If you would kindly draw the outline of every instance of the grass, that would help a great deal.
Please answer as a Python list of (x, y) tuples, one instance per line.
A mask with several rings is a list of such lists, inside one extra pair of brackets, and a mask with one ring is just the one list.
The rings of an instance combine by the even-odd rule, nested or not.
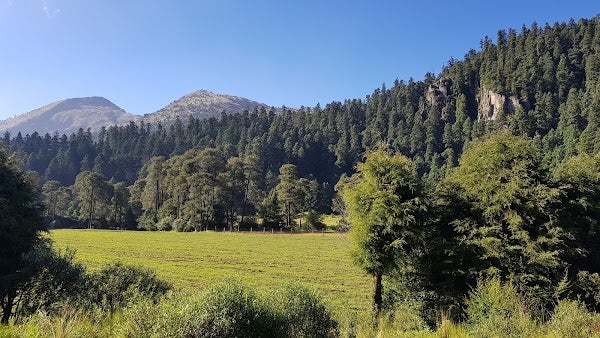
[(350, 255), (350, 240), (347, 234), (273, 234), (260, 232), (250, 233), (229, 233), (201, 232), (195, 233), (92, 230), (62, 230), (52, 230), (51, 235), (58, 248), (72, 248), (76, 250), (76, 259), (93, 271), (108, 263), (115, 261), (152, 268), (162, 278), (172, 283), (175, 287), (189, 290), (202, 289), (228, 278), (235, 278), (259, 290), (267, 292), (291, 281), (301, 283), (316, 290), (332, 307), (333, 311), (367, 311), (370, 307), (371, 279), (353, 264)]

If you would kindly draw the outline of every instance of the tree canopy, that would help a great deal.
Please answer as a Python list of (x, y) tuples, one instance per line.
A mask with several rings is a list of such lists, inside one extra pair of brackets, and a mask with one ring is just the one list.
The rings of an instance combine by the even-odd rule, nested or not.
[(343, 196), (348, 208), (348, 216), (352, 227), (351, 232), (355, 247), (354, 252), (357, 264), (375, 278), (373, 301), (375, 312), (380, 312), (382, 304), (382, 277), (396, 267), (410, 263), (413, 252), (421, 246), (421, 223), (425, 209), (420, 183), (412, 163), (406, 156), (389, 154), (384, 150), (378, 150), (366, 154), (365, 162), (358, 165), (357, 172), (343, 187)]
[(42, 207), (37, 195), (35, 188), (24, 173), (17, 169), (8, 159), (5, 152), (0, 148), (0, 300), (3, 312), (2, 323), (7, 323), (11, 313), (16, 291), (15, 289), (25, 262), (24, 257), (41, 239), (41, 233), (44, 229), (42, 218)]

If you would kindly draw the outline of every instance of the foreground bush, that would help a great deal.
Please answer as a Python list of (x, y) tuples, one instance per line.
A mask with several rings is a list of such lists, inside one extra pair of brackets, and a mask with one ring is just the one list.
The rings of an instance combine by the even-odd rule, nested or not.
[(561, 337), (580, 338), (591, 337), (600, 337), (600, 317), (596, 313), (591, 313), (586, 309), (585, 305), (577, 301), (566, 300), (559, 303), (554, 312), (547, 326), (547, 337)]
[(467, 301), (467, 312), (468, 318), (467, 325), (469, 329), (475, 336), (482, 337), (529, 337), (533, 336), (536, 329), (536, 323), (532, 320), (525, 303), (521, 296), (512, 284), (503, 284), (497, 279), (492, 279), (479, 282), (476, 290), (471, 293), (470, 297)]
[(49, 241), (45, 241), (38, 244), (22, 258), (23, 266), (19, 272), (0, 281), (0, 300), (4, 303), (0, 312), (18, 322), (40, 310), (51, 313), (55, 312), (61, 302), (67, 302), (77, 298), (81, 291), (81, 286), (85, 281), (83, 265), (74, 262), (74, 252), (68, 250), (63, 252), (55, 249), (51, 246)]
[(9, 326), (0, 326), (0, 337), (28, 338), (33, 337), (99, 337), (174, 337), (274, 337), (278, 338), (325, 337), (369, 338), (378, 337), (541, 337), (547, 338), (570, 337), (600, 337), (600, 316), (587, 310), (585, 304), (577, 301), (566, 300), (558, 303), (554, 312), (546, 322), (535, 322), (532, 318), (526, 303), (511, 284), (503, 284), (494, 279), (479, 283), (467, 302), (468, 320), (459, 324), (442, 317), (435, 329), (427, 327), (419, 313), (419, 307), (414, 304), (400, 303), (393, 309), (388, 308), (377, 320), (367, 312), (348, 311), (338, 327), (327, 308), (315, 293), (301, 286), (287, 286), (269, 295), (256, 294), (245, 286), (236, 282), (222, 283), (197, 294), (171, 293), (157, 301), (149, 297), (139, 297), (124, 310), (112, 313), (100, 307), (90, 311), (64, 305), (52, 314), (42, 311), (30, 316), (21, 324)]
[(329, 312), (318, 297), (310, 291), (301, 287), (288, 287), (275, 293), (274, 297), (266, 298), (258, 296), (242, 284), (235, 282), (228, 282), (213, 287), (203, 293), (193, 296), (181, 294), (173, 295), (154, 306), (148, 302), (140, 302), (126, 311), (126, 335), (134, 337), (329, 337), (335, 336), (336, 323), (332, 320)]
[(120, 308), (127, 306), (130, 302), (143, 298), (156, 302), (171, 288), (170, 284), (158, 278), (152, 270), (140, 267), (125, 265), (119, 262), (105, 266), (105, 267), (99, 271), (89, 275), (87, 297), (82, 301), (88, 305), (99, 307), (104, 310), (113, 313)]
[(273, 306), (284, 320), (287, 334), (290, 337), (330, 337), (334, 336), (337, 323), (332, 318), (331, 314), (319, 296), (313, 291), (302, 286), (290, 284), (273, 294), (272, 301)]

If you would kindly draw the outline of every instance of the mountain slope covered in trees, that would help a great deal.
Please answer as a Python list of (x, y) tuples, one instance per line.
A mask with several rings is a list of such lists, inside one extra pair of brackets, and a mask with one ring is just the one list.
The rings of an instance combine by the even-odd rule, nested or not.
[[(458, 158), (471, 141), (501, 130), (530, 138), (542, 149), (544, 168), (551, 169), (575, 154), (600, 152), (600, 21), (596, 18), (540, 26), (536, 24), (516, 30), (500, 31), (494, 41), (486, 36), (481, 42), (480, 51), (470, 50), (462, 60), (450, 60), (440, 74), (426, 74), (423, 80), (396, 80), (392, 86), (383, 85), (364, 99), (354, 99), (275, 113), (265, 107), (203, 120), (197, 118), (177, 119), (167, 127), (142, 122), (100, 129), (97, 140), (82, 130), (70, 136), (31, 135), (12, 138), (7, 135), (3, 141), (22, 166), (39, 174), (43, 182), (56, 181), (68, 190), (81, 171), (92, 171), (111, 184), (120, 182), (129, 187), (129, 205), (118, 210), (130, 210), (136, 217), (153, 210), (152, 218), (163, 211), (172, 216), (183, 210), (186, 203), (193, 201), (212, 213), (212, 220), (225, 219), (228, 212), (252, 214), (262, 209), (267, 215), (267, 205), (279, 205), (279, 213), (298, 211), (300, 196), (317, 200), (311, 207), (323, 211), (329, 210), (334, 186), (342, 175), (351, 174), (364, 152), (385, 143), (389, 149), (405, 154), (416, 164), (419, 174), (429, 183), (437, 182), (458, 164)], [(280, 184), (301, 179), (307, 180), (295, 201), (282, 202), (276, 188)], [(181, 178), (193, 172), (201, 174), (214, 193), (210, 199)], [(212, 160), (223, 172), (194, 167), (193, 157), (198, 161)], [(232, 183), (241, 178), (247, 185), (235, 188)], [(169, 179), (169, 190), (161, 189), (163, 179)], [(80, 212), (76, 204), (66, 209), (75, 214)], [(109, 216), (117, 207), (106, 207)], [(283, 164), (295, 165), (284, 170)], [(169, 171), (172, 166), (182, 172)]]

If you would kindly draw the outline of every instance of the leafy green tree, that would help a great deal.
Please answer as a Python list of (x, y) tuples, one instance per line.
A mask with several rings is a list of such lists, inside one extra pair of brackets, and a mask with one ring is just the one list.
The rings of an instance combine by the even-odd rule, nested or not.
[(113, 194), (113, 188), (101, 175), (94, 172), (85, 171), (77, 175), (74, 186), (73, 186), (76, 198), (79, 202), (80, 210), (79, 216), (80, 220), (87, 220), (89, 229), (93, 227), (93, 221), (99, 218), (108, 219), (110, 212), (110, 201)]
[(4, 151), (0, 148), (0, 303), (2, 311), (1, 323), (7, 324), (11, 316), (17, 295), (16, 288), (23, 268), (26, 264), (23, 256), (31, 251), (40, 240), (40, 235), (44, 230), (42, 219), (42, 207), (35, 189), (26, 178), (25, 174), (14, 167), (9, 161)]
[(422, 214), (426, 210), (422, 195), (421, 185), (412, 162), (407, 157), (397, 154), (392, 155), (382, 149), (367, 154), (365, 162), (358, 165), (358, 171), (343, 188), (343, 197), (347, 206), (354, 248), (356, 263), (374, 278), (373, 305), (376, 316), (381, 311), (383, 290), (382, 277), (397, 267), (411, 264), (412, 250), (420, 246)]
[(285, 225), (288, 229), (293, 227), (293, 220), (300, 209), (303, 198), (302, 190), (300, 188), (299, 180), (296, 166), (292, 164), (283, 164), (280, 169), (279, 182), (275, 188), (280, 206), (285, 215)]
[(283, 222), (283, 215), (280, 210), (280, 204), (277, 198), (277, 194), (273, 191), (264, 198), (264, 199), (258, 206), (258, 217), (262, 218), (262, 222), (263, 226), (268, 227), (279, 227)]
[(596, 311), (600, 308), (600, 192), (600, 152), (592, 156), (583, 154), (570, 159), (557, 168), (554, 178), (562, 190), (561, 201), (558, 207), (560, 211), (560, 221), (566, 232), (570, 235), (567, 241), (567, 246), (571, 249), (565, 259), (569, 265), (568, 276), (572, 287), (564, 290), (565, 296), (582, 300)]
[(471, 256), (463, 259), (477, 258), (465, 267), (468, 284), (474, 286), (478, 278), (496, 277), (513, 282), (519, 289), (533, 298), (548, 300), (553, 296), (557, 286), (567, 269), (564, 253), (568, 249), (565, 245), (569, 236), (559, 222), (558, 204), (561, 191), (552, 184), (540, 164), (540, 151), (532, 141), (500, 133), (482, 141), (474, 142), (461, 158), (460, 164), (442, 183), (438, 192), (440, 197), (454, 213), (450, 222), (460, 241), (466, 245)]
[(57, 215), (57, 208), (59, 197), (59, 189), (63, 186), (57, 181), (47, 181), (42, 187), (42, 193), (44, 205), (46, 206), (46, 216), (53, 218)]
[(154, 157), (147, 163), (147, 175), (145, 179), (146, 183), (142, 192), (141, 199), (144, 210), (152, 209), (157, 213), (164, 200), (163, 195), (164, 188), (162, 183), (164, 175), (164, 171), (163, 168), (165, 160), (163, 157)]
[(129, 205), (130, 193), (124, 183), (120, 182), (113, 185), (113, 195), (111, 200), (113, 207), (112, 219), (116, 224), (121, 225), (123, 224), (125, 214)]

